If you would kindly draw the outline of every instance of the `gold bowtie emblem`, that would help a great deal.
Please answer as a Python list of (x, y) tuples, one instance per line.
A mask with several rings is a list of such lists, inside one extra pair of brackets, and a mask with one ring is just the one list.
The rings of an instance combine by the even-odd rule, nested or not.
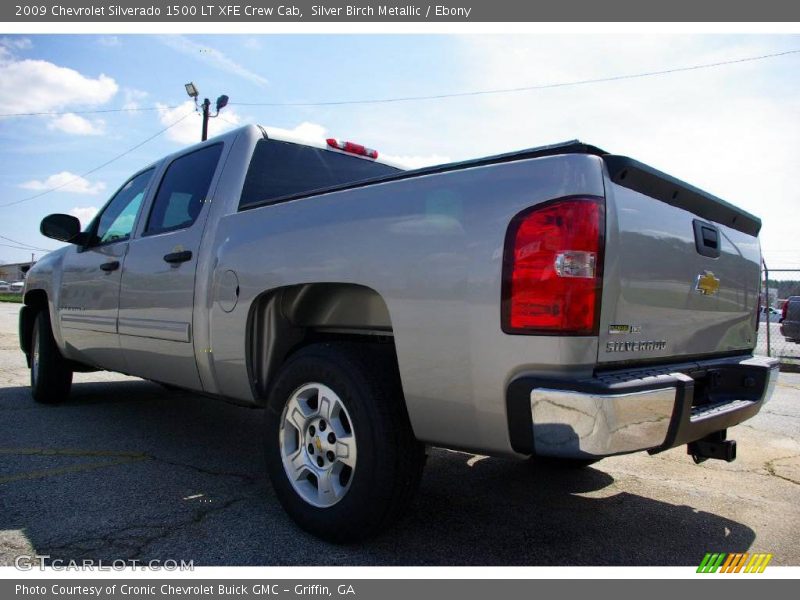
[(720, 281), (711, 271), (704, 271), (703, 273), (697, 276), (696, 285), (696, 291), (704, 295), (714, 295), (718, 293), (720, 286)]

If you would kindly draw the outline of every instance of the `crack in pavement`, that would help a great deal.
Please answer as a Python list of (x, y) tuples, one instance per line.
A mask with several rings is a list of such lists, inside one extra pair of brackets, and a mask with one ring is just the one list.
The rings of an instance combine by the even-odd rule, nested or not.
[[(121, 529), (117, 529), (102, 536), (86, 538), (75, 540), (56, 546), (49, 546), (46, 552), (71, 554), (76, 553), (78, 558), (82, 557), (86, 553), (94, 553), (104, 550), (114, 554), (127, 552), (126, 560), (142, 560), (141, 556), (150, 545), (190, 526), (200, 524), (211, 515), (221, 512), (238, 503), (253, 497), (252, 494), (231, 498), (217, 506), (197, 510), (186, 519), (176, 522), (163, 524), (133, 525)], [(125, 532), (147, 531), (156, 529), (158, 533), (150, 534), (124, 536)], [(118, 556), (115, 560), (122, 557)]]
[(795, 480), (777, 473), (775, 469), (775, 463), (780, 461), (793, 459), (800, 458), (800, 454), (797, 454), (788, 456), (775, 458), (768, 461), (764, 464), (764, 467), (768, 472), (770, 476), (773, 476), (791, 483), (795, 485), (800, 485), (800, 481)]
[(118, 460), (66, 466), (62, 468), (46, 469), (0, 477), (0, 484), (23, 480), (40, 478), (127, 464), (148, 460), (185, 468), (210, 476), (223, 476), (239, 478), (249, 483), (254, 483), (260, 479), (250, 474), (227, 471), (218, 471), (157, 456), (149, 453), (137, 452), (72, 449), (35, 448), (0, 448), (0, 455), (33, 456), (105, 457), (114, 457)]
[[(743, 467), (736, 469), (730, 472), (751, 474), (761, 477), (775, 477), (800, 486), (800, 482), (781, 475), (775, 471), (775, 467), (773, 463), (784, 460), (800, 458), (800, 455), (789, 455), (791, 456), (776, 457), (765, 462), (762, 467), (755, 467), (751, 468)], [(683, 463), (677, 459), (666, 456), (653, 455), (653, 458), (666, 462), (678, 465)], [(714, 471), (703, 464), (694, 465), (699, 468)]]

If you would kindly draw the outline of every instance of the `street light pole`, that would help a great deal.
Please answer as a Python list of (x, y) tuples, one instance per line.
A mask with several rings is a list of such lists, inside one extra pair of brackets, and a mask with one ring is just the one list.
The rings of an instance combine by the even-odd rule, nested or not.
[(210, 115), (210, 109), (211, 103), (209, 99), (205, 98), (201, 105), (198, 105), (198, 100), (199, 92), (196, 85), (192, 82), (188, 82), (185, 86), (186, 93), (194, 100), (195, 105), (198, 111), (202, 105), (202, 126), (201, 141), (206, 141), (208, 138), (208, 131), (209, 119), (213, 117), (217, 117), (222, 109), (228, 105), (229, 97), (223, 94), (216, 99), (216, 111), (214, 115)]
[(210, 100), (207, 98), (205, 98), (202, 104), (202, 132), (201, 141), (206, 141), (208, 138), (208, 126), (210, 115)]

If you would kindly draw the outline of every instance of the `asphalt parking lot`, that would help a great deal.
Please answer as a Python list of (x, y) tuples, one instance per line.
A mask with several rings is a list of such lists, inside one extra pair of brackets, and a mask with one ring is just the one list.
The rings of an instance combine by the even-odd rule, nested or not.
[(800, 565), (800, 374), (782, 373), (774, 400), (755, 419), (728, 432), (739, 443), (739, 459), (731, 464), (711, 460), (697, 467), (682, 447), (653, 457), (643, 454), (607, 459), (583, 471), (561, 471), (512, 460), (486, 458), (443, 450), (431, 450), (419, 496), (410, 515), (397, 527), (367, 544), (341, 547), (323, 543), (297, 529), (281, 509), (264, 474), (260, 432), (261, 412), (181, 392), (171, 392), (144, 380), (106, 373), (77, 374), (70, 401), (54, 407), (36, 405), (29, 396), (27, 370), (16, 339), (17, 305), (0, 303), (0, 564), (11, 564), (18, 554), (34, 552), (61, 559), (192, 560), (199, 565), (697, 565), (706, 552), (771, 552), (774, 565)]

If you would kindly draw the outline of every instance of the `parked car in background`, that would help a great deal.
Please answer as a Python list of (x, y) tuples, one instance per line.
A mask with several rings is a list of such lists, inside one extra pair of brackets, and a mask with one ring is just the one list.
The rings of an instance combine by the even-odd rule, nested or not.
[(19, 294), (21, 294), (23, 290), (25, 285), (24, 281), (17, 281), (19, 282), (14, 282), (9, 285), (9, 292)]
[(788, 341), (794, 341), (800, 344), (800, 296), (791, 296), (785, 302), (782, 310), (781, 333)]
[(761, 312), (761, 321), (765, 322), (774, 323), (779, 323), (781, 318), (781, 311), (775, 308), (771, 307), (762, 307)]
[(9, 282), (2, 280), (0, 280), (0, 292), (7, 292), (10, 290), (10, 286)]

